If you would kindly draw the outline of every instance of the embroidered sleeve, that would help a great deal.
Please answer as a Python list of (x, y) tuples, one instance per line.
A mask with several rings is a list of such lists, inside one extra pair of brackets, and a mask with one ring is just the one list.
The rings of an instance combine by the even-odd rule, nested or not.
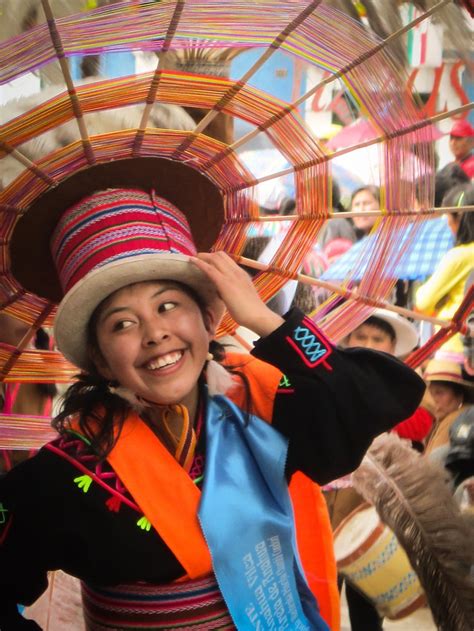
[(295, 310), (288, 314), (286, 322), (269, 336), (257, 343), (253, 353), (260, 359), (277, 367), (283, 374), (275, 394), (272, 424), (289, 439), (287, 474), (300, 470), (319, 483), (326, 483), (352, 471), (358, 466), (366, 450), (375, 436), (389, 429), (412, 414), (421, 400), (425, 387), (423, 380), (412, 370), (390, 355), (365, 349), (339, 349), (333, 346), (310, 320)]
[(285, 323), (270, 335), (256, 342), (255, 349), (252, 354), (277, 367), (285, 373), (289, 371), (294, 372), (306, 372), (317, 367), (331, 371), (330, 360), (334, 347), (321, 331), (310, 318), (306, 317), (297, 309), (293, 309), (286, 316)]

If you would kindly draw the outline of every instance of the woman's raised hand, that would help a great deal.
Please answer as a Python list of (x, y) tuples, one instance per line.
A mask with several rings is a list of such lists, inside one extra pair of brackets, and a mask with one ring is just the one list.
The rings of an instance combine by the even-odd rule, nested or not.
[(237, 323), (250, 329), (261, 337), (267, 336), (284, 322), (283, 318), (269, 309), (261, 299), (249, 275), (230, 257), (222, 251), (211, 253), (198, 253), (196, 257), (191, 257), (191, 261), (214, 283), (222, 300), (225, 304), (230, 314)]

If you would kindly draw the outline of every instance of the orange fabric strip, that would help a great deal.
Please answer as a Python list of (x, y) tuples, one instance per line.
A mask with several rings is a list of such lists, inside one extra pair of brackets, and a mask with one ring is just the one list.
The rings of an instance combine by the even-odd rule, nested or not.
[(326, 503), (319, 486), (299, 471), (291, 477), (290, 494), (295, 514), (297, 537), (297, 542), (301, 560), (310, 589), (317, 598), (321, 615), (332, 631), (340, 631), (340, 601), (337, 583), (337, 569), (333, 547), (333, 536)]
[(197, 515), (200, 497), (200, 492), (187, 473), (142, 420), (135, 414), (131, 414), (126, 421), (119, 439), (107, 459), (146, 516), (185, 569), (190, 578), (198, 578), (212, 571), (211, 557), (200, 526)]
[[(234, 367), (239, 371), (245, 374), (249, 382), (251, 403), (250, 412), (268, 423), (272, 422), (275, 395), (282, 376), (282, 374), (280, 370), (250, 355), (236, 353), (226, 352), (225, 365)], [(236, 387), (228, 391), (226, 394), (231, 400), (243, 410), (245, 410), (246, 403), (246, 392), (239, 377), (236, 377)]]

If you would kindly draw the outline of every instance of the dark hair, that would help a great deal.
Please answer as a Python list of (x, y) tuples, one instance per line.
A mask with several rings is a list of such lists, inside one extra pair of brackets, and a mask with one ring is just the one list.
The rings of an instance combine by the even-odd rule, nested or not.
[(470, 179), (462, 168), (457, 163), (449, 163), (435, 175), (435, 206), (440, 207), (446, 205), (454, 205), (452, 204), (445, 204), (444, 199), (447, 193), (453, 188), (460, 185), (467, 185), (470, 183)]
[[(458, 184), (447, 191), (442, 200), (442, 207), (454, 207), (459, 206), (470, 205), (474, 197), (473, 192), (473, 187), (467, 183)], [(471, 201), (465, 201), (469, 197)]]
[(465, 212), (462, 216), (459, 225), (456, 236), (456, 245), (460, 245), (467, 244), (474, 242), (474, 212)]
[[(456, 235), (456, 245), (468, 244), (474, 242), (474, 212), (464, 212), (461, 217)], [(470, 186), (459, 196), (457, 204), (464, 206), (474, 205), (474, 186)]]
[[(119, 383), (107, 381), (93, 366), (87, 373), (83, 372), (77, 376), (77, 381), (70, 386), (64, 395), (61, 411), (53, 420), (52, 425), (60, 434), (67, 434), (71, 429), (71, 417), (76, 417), (79, 430), (89, 442), (92, 450), (101, 460), (105, 459), (113, 448), (120, 434), (131, 407), (128, 402), (110, 390), (110, 386), (117, 386)], [(97, 321), (106, 298), (96, 308), (89, 321), (87, 335), (89, 349), (98, 349), (96, 330)], [(250, 406), (250, 389), (247, 378), (240, 371), (238, 366), (226, 366), (227, 371), (240, 377), (245, 389), (245, 400), (244, 413), (248, 421)], [(205, 311), (205, 305), (201, 297), (189, 286), (173, 281), (194, 300), (204, 315)], [(213, 340), (210, 345), (210, 350), (217, 361), (222, 362), (225, 356), (225, 347)], [(205, 383), (201, 374), (200, 383)]]
[[(474, 205), (474, 186), (470, 185), (458, 185), (449, 190), (443, 199), (442, 205), (446, 207), (458, 207)], [(468, 244), (474, 241), (474, 216), (472, 212), (463, 212), (459, 220), (459, 224), (456, 233), (455, 244), (458, 245)], [(455, 211), (450, 211), (449, 214), (456, 219), (459, 217), (460, 213)]]
[[(35, 338), (34, 345), (36, 349), (41, 350), (49, 350), (50, 346), (50, 337), (46, 331), (46, 330), (40, 327), (35, 334)], [(47, 397), (55, 397), (58, 391), (56, 385), (53, 383), (37, 383), (36, 386), (37, 390), (43, 395)]]
[(340, 212), (346, 211), (341, 199), (341, 191), (337, 182), (333, 177), (332, 182), (332, 206), (335, 211)]
[[(94, 371), (77, 375), (77, 379), (68, 389), (64, 395), (60, 413), (53, 419), (52, 426), (61, 434), (67, 434), (71, 429), (71, 417), (76, 416), (79, 430), (90, 443), (92, 449), (101, 459), (105, 459), (112, 449), (117, 439), (130, 408), (129, 404), (125, 400), (114, 394), (109, 390), (110, 382)], [(115, 425), (120, 429), (114, 438), (114, 429)]]

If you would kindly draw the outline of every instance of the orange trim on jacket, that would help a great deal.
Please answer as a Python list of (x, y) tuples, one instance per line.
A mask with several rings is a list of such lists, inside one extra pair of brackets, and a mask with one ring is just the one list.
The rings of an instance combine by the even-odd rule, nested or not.
[(133, 413), (126, 420), (119, 438), (107, 459), (144, 514), (185, 569), (190, 578), (195, 578), (209, 574), (212, 570), (211, 556), (201, 530), (197, 514), (201, 493), (185, 470), (137, 414)]

